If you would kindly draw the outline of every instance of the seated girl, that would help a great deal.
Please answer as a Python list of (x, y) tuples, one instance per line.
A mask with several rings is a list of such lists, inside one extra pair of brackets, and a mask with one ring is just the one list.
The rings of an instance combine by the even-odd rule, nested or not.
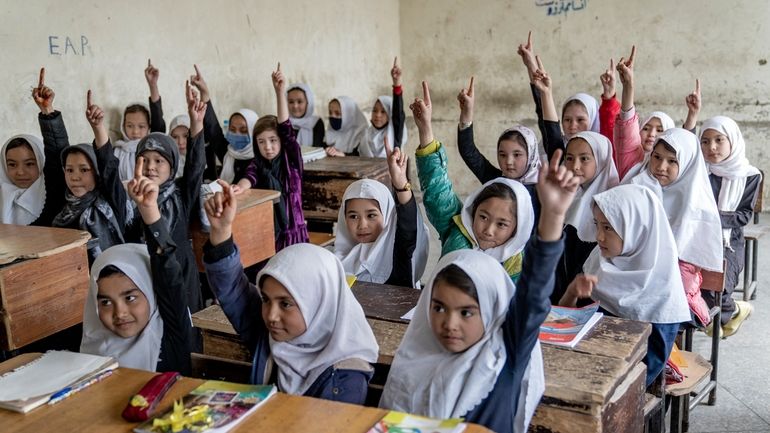
[(335, 244), (335, 255), (342, 261), (345, 271), (363, 281), (417, 288), (427, 261), (429, 242), (429, 234), (407, 179), (407, 155), (397, 148), (391, 152), (388, 148), (388, 165), (392, 184), (398, 203), (394, 203), (393, 194), (379, 181), (368, 179), (359, 180), (351, 184), (344, 193), (337, 223), (337, 234)]
[(417, 98), (410, 106), (420, 135), (420, 145), (416, 152), (417, 169), (428, 219), (437, 231), (442, 245), (442, 256), (457, 249), (468, 249), (481, 250), (501, 263), (514, 281), (518, 279), (522, 264), (522, 251), (533, 230), (534, 216), (529, 192), (521, 183), (507, 178), (498, 178), (488, 182), (468, 196), (464, 203), (455, 193), (447, 169), (446, 153), (442, 144), (434, 139), (431, 122), (432, 109), (428, 84), (423, 82), (424, 99)]
[(324, 147), (324, 138), (325, 130), (323, 122), (321, 118), (315, 114), (315, 106), (314, 95), (309, 85), (302, 83), (298, 83), (288, 86), (287, 97), (290, 120), (293, 128), (296, 134), (298, 143), (302, 146)]
[(386, 157), (384, 144), (386, 136), (389, 144), (396, 148), (400, 147), (407, 142), (407, 131), (405, 123), (405, 119), (401, 81), (402, 70), (398, 64), (398, 58), (396, 57), (391, 71), (392, 85), (392, 96), (379, 96), (372, 109), (370, 122), (363, 141), (359, 147), (359, 155), (365, 157)]
[(353, 99), (347, 96), (340, 96), (329, 101), (329, 122), (330, 128), (326, 132), (325, 137), (326, 153), (330, 156), (348, 156), (352, 155), (357, 156), (359, 146), (363, 139), (368, 123), (363, 113)]
[(541, 163), (539, 158), (537, 138), (532, 130), (523, 126), (515, 126), (504, 131), (497, 140), (497, 156), (498, 168), (489, 162), (477, 148), (474, 141), (473, 122), (473, 111), (475, 102), (474, 83), (474, 77), (471, 77), (468, 89), (462, 89), (458, 95), (461, 111), (458, 127), (458, 149), (463, 160), (480, 182), (485, 183), (502, 176), (521, 182), (529, 190), (536, 220), (539, 216), (539, 205), (535, 188)]
[(527, 244), (521, 278), (515, 285), (498, 261), (478, 251), (460, 250), (449, 253), (440, 260), (418, 302), (415, 312), (392, 364), (380, 404), (384, 408), (440, 418), (461, 417), (500, 433), (525, 432), (544, 390), (542, 357), (538, 342), (539, 328), (550, 310), (550, 294), (553, 287), (555, 268), (562, 249), (562, 225), (565, 213), (574, 195), (578, 182), (567, 169), (558, 164), (561, 151), (557, 151), (551, 165), (541, 171), (537, 189), (543, 208), (536, 233)]
[(190, 124), (190, 119), (188, 114), (182, 114), (173, 118), (169, 126), (169, 134), (174, 140), (176, 142), (180, 157), (179, 166), (176, 171), (175, 178), (179, 178), (183, 175), (186, 158), (187, 148), (187, 138), (189, 134)]
[(232, 226), (236, 210), (235, 196), (231, 186), (219, 180), (224, 190), (207, 200), (204, 206), (211, 225), (210, 237), (204, 249), (204, 263), (209, 283), (225, 313), (242, 339), (253, 352), (252, 384), (277, 383), (281, 392), (359, 404), (365, 401), (368, 382), (373, 373), (372, 363), (378, 359), (378, 345), (361, 307), (347, 285), (343, 266), (333, 254), (324, 248), (305, 243), (288, 246), (271, 258), (257, 276), (256, 285), (248, 281), (242, 266), (238, 249), (232, 238)]
[(697, 323), (704, 326), (710, 322), (707, 305), (701, 295), (700, 288), (702, 281), (701, 268), (720, 273), (723, 269), (722, 232), (719, 213), (712, 191), (703, 157), (695, 135), (681, 128), (672, 128), (660, 135), (650, 155), (641, 166), (639, 175), (625, 178), (624, 183), (632, 183), (648, 187), (661, 198), (676, 244), (680, 262), (679, 264), (684, 288), (691, 311)]
[(663, 205), (651, 190), (637, 185), (622, 185), (593, 196), (592, 212), (595, 220), (597, 245), (584, 265), (584, 273), (574, 279), (559, 304), (574, 307), (578, 298), (591, 298), (600, 302), (601, 308), (612, 315), (628, 319), (652, 323), (652, 332), (648, 339), (648, 350), (645, 360), (647, 367), (646, 383), (648, 387), (662, 371), (671, 351), (681, 323), (689, 321), (690, 316), (678, 268), (678, 254), (674, 237), (669, 226)]
[(167, 223), (158, 206), (159, 186), (143, 175), (141, 158), (135, 176), (128, 184), (129, 194), (136, 203), (145, 226), (147, 245), (125, 244), (114, 246), (103, 252), (95, 261), (91, 270), (91, 283), (84, 312), (81, 352), (115, 357), (123, 367), (163, 372), (177, 371), (184, 375), (191, 375), (192, 328), (186, 303), (186, 290), (183, 270), (175, 253), (177, 246), (170, 234)]

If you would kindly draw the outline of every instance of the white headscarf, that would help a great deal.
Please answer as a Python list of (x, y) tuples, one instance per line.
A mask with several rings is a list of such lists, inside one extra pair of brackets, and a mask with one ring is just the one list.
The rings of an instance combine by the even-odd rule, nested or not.
[(338, 131), (331, 128), (327, 129), (325, 133), (325, 143), (344, 153), (352, 153), (360, 145), (367, 127), (367, 120), (364, 114), (353, 99), (347, 96), (340, 96), (334, 99), (340, 104), (342, 116), (341, 121), (341, 127)]
[(660, 111), (652, 111), (641, 123), (639, 128), (643, 128), (648, 122), (654, 118), (658, 118), (661, 123), (662, 127), (664, 131), (675, 127), (675, 123), (671, 117), (665, 113)]
[[(388, 144), (392, 149), (395, 145), (394, 130), (392, 120), (392, 96), (379, 96), (378, 100), (386, 111), (388, 118), (388, 123), (383, 128), (377, 129), (369, 122), (364, 140), (359, 147), (359, 155), (366, 157), (386, 157), (384, 142), (384, 138), (387, 133)], [(406, 125), (404, 123), (401, 146), (405, 146), (407, 142), (408, 137)]]
[(252, 110), (244, 108), (232, 114), (240, 114), (245, 120), (247, 125), (250, 144), (242, 149), (238, 150), (234, 149), (232, 145), (228, 144), (227, 151), (222, 162), (222, 169), (219, 178), (231, 184), (235, 179), (234, 165), (236, 160), (250, 160), (254, 158), (255, 139), (253, 135), (254, 128), (258, 118), (258, 114)]
[(304, 83), (297, 83), (289, 86), (287, 92), (297, 89), (302, 90), (305, 95), (307, 103), (306, 111), (302, 117), (298, 118), (289, 116), (291, 123), (294, 128), (298, 128), (297, 140), (301, 146), (313, 146), (313, 131), (315, 126), (320, 118), (314, 114), (314, 94), (308, 85)]
[(653, 191), (638, 185), (621, 185), (594, 196), (593, 200), (623, 241), (621, 255), (609, 259), (602, 257), (598, 245), (591, 253), (584, 265), (584, 273), (598, 276), (598, 283), (593, 290), (592, 298), (599, 301), (603, 308), (620, 317), (628, 319), (656, 323), (676, 323), (690, 321), (690, 314), (678, 264), (678, 251), (662, 204)]
[(286, 288), (296, 302), (303, 316), (307, 329), (303, 334), (288, 342), (277, 342), (270, 338), (271, 353), (278, 367), (278, 383), (280, 391), (292, 394), (304, 394), (320, 375), (329, 367), (339, 362), (351, 359), (358, 359), (371, 363), (377, 362), (379, 348), (371, 328), (366, 320), (363, 310), (348, 286), (342, 264), (331, 252), (321, 247), (305, 243), (288, 246), (271, 258), (257, 277), (258, 286), (264, 276), (271, 276)]
[(586, 109), (588, 116), (588, 122), (590, 126), (590, 131), (598, 133), (600, 132), (599, 106), (597, 100), (593, 97), (585, 93), (578, 93), (569, 97), (564, 103), (562, 107), (562, 113), (569, 102), (575, 100), (579, 101)]
[[(391, 275), (397, 224), (396, 205), (392, 195), (388, 188), (379, 181), (368, 179), (362, 179), (351, 184), (346, 190), (344, 194), (338, 216), (337, 227), (337, 235), (335, 243), (335, 254), (341, 261), (346, 272), (355, 275), (359, 280), (378, 283), (385, 283)], [(358, 243), (347, 227), (345, 215), (345, 205), (348, 200), (358, 198), (376, 200), (383, 216), (383, 231), (375, 241), (370, 243)], [(428, 230), (418, 206), (417, 215), (417, 242), (412, 258), (412, 288), (416, 286), (424, 271), (427, 262), (429, 245)]]
[(723, 254), (721, 230), (721, 221), (710, 185), (705, 164), (697, 138), (689, 131), (679, 128), (671, 128), (657, 138), (656, 144), (662, 141), (675, 149), (679, 168), (679, 176), (664, 188), (650, 172), (650, 155), (646, 158), (637, 175), (625, 178), (623, 183), (632, 183), (648, 187), (661, 198), (674, 236), (681, 260), (711, 271), (721, 272), (723, 267)]
[(462, 223), (472, 240), (473, 250), (480, 250), (476, 236), (473, 231), (473, 203), (477, 196), (488, 186), (494, 183), (504, 184), (512, 190), (516, 199), (516, 221), (517, 225), (513, 236), (502, 245), (482, 251), (501, 263), (522, 251), (531, 236), (534, 225), (534, 212), (530, 194), (520, 182), (510, 179), (500, 177), (487, 182), (468, 196), (464, 202), (461, 217)]
[[(731, 212), (735, 211), (743, 198), (747, 177), (761, 174), (757, 168), (751, 165), (746, 157), (746, 145), (739, 127), (735, 121), (725, 116), (717, 116), (706, 120), (701, 127), (701, 139), (705, 130), (712, 129), (725, 136), (729, 139), (731, 146), (730, 155), (724, 160), (715, 164), (706, 163), (708, 171), (722, 178), (722, 183), (717, 204), (719, 210)], [(730, 237), (732, 229), (723, 229), (723, 242), (725, 246), (730, 247)]]
[(502, 136), (510, 132), (517, 132), (523, 136), (527, 146), (527, 156), (528, 158), (526, 172), (516, 180), (525, 185), (536, 184), (538, 180), (539, 172), (541, 165), (540, 155), (539, 155), (537, 138), (535, 134), (531, 129), (521, 125), (517, 125), (504, 131), (501, 135)]
[[(0, 222), (6, 224), (28, 225), (37, 219), (41, 214), (46, 198), (46, 194), (44, 176), (45, 156), (43, 143), (40, 138), (30, 135), (22, 134), (11, 137), (0, 149)], [(21, 138), (28, 142), (35, 156), (39, 172), (39, 178), (27, 188), (20, 188), (12, 182), (7, 172), (7, 163), (6, 154), (8, 143), (17, 138)]]
[[(83, 321), (83, 335), (80, 348), (81, 352), (117, 358), (121, 366), (151, 371), (156, 371), (163, 334), (163, 322), (158, 309), (152, 283), (150, 257), (146, 245), (129, 243), (110, 247), (99, 255), (92, 266), (89, 293), (86, 300)], [(99, 318), (97, 297), (98, 291), (97, 279), (101, 271), (108, 265), (115, 266), (129, 278), (142, 292), (149, 302), (150, 318), (146, 326), (137, 336), (130, 338), (122, 338), (106, 328)]]
[(592, 199), (594, 195), (605, 191), (617, 185), (619, 181), (617, 170), (612, 158), (612, 144), (608, 139), (600, 134), (588, 131), (577, 133), (571, 140), (581, 138), (588, 142), (593, 152), (596, 165), (596, 173), (594, 178), (588, 186), (580, 186), (573, 201), (568, 210), (565, 219), (565, 224), (576, 228), (579, 239), (585, 242), (595, 242), (596, 236), (596, 228), (593, 222), (592, 205)]
[[(465, 249), (451, 252), (440, 259), (426, 288), (421, 294), (413, 317), (395, 356), (382, 396), (380, 407), (437, 418), (463, 417), (485, 399), (495, 386), (507, 359), (507, 353), (503, 336), (503, 327), (510, 303), (516, 288), (506, 271), (496, 261), (485, 254)], [(458, 266), (471, 278), (476, 288), (484, 329), (484, 333), (479, 341), (462, 353), (449, 353), (438, 341), (431, 327), (430, 318), (432, 291), (437, 274), (451, 263)], [(519, 395), (519, 404), (511, 423), (515, 432), (525, 432), (545, 388), (542, 358), (539, 341), (533, 349)]]
[[(190, 120), (189, 115), (185, 114), (177, 116), (173, 118), (170, 124), (169, 131), (169, 137), (176, 127), (182, 126), (190, 129)], [(183, 175), (186, 157), (186, 154), (183, 154), (180, 150), (179, 155), (179, 163), (175, 177), (175, 178), (179, 178)]]
[[(125, 130), (125, 118), (126, 114), (124, 109), (121, 119), (120, 128), (122, 140), (118, 140), (113, 143), (113, 152), (119, 161), (119, 178), (124, 182), (131, 180), (134, 176), (134, 172), (136, 160), (136, 149), (138, 144), (141, 139), (131, 140), (128, 137)], [(140, 105), (146, 110), (148, 117), (148, 134), (150, 126), (150, 110), (148, 104), (141, 102), (136, 102), (126, 106)]]

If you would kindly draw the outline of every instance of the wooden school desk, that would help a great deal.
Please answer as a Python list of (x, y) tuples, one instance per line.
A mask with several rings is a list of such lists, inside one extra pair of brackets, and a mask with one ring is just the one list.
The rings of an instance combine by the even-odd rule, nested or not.
[[(121, 418), (122, 411), (132, 395), (138, 391), (155, 373), (125, 368), (119, 368), (114, 374), (55, 405), (45, 405), (26, 414), (17, 413), (0, 409), (0, 425), (5, 433), (52, 431), (52, 427), (63, 432), (97, 433), (130, 432), (138, 423), (129, 423)], [(388, 412), (385, 410), (281, 393), (277, 393), (240, 424), (231, 432), (265, 432), (306, 433), (366, 432)], [(174, 400), (181, 398), (204, 381), (185, 377), (175, 383), (156, 410), (161, 413), (171, 407)], [(24, 354), (0, 364), (0, 373), (21, 365), (34, 358), (38, 354)], [(490, 431), (477, 425), (469, 425), (465, 432), (472, 433), (481, 433)]]
[[(272, 190), (248, 189), (236, 196), (238, 207), (232, 230), (234, 241), (239, 247), (242, 264), (246, 267), (256, 264), (275, 255), (275, 239), (273, 213), (273, 203), (279, 199), (280, 192)], [(199, 221), (194, 221), (191, 225), (191, 233), (193, 244), (193, 248), (199, 272), (204, 272), (203, 261), (203, 247), (208, 238), (208, 233), (202, 232)]]
[(361, 179), (372, 179), (377, 180), (390, 187), (390, 178), (386, 160), (382, 158), (370, 158), (350, 156), (348, 157), (328, 157), (313, 161), (304, 165), (302, 188), (303, 212), (306, 219), (331, 224), (337, 221), (338, 213), (344, 193), (348, 186), (355, 181)]
[(89, 285), (89, 269), (86, 244), (90, 236), (87, 232), (69, 229), (0, 224), (0, 350), (14, 350), (82, 322), (84, 304)]
[[(575, 433), (590, 432), (641, 432), (643, 428), (643, 403), (646, 373), (646, 367), (641, 361), (647, 350), (647, 338), (650, 332), (650, 324), (605, 316), (573, 349), (542, 344), (546, 385), (546, 390), (531, 424), (530, 431)], [(249, 350), (243, 345), (219, 306), (212, 306), (193, 315), (193, 325), (202, 329), (204, 354), (239, 363), (246, 369), (250, 365)], [(390, 365), (407, 327), (407, 322), (395, 320), (397, 312), (392, 312), (388, 320), (367, 317), (380, 347), (378, 364)], [(385, 378), (388, 372), (378, 374), (375, 368), (375, 378)], [(374, 386), (383, 385), (372, 380)]]

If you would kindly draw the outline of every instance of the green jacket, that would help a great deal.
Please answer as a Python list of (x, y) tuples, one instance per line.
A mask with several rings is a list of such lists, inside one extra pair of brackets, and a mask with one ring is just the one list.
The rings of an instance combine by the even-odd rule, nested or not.
[[(458, 249), (470, 249), (474, 247), (474, 242), (460, 219), (463, 203), (453, 190), (453, 186), (447, 172), (447, 157), (444, 147), (435, 139), (434, 142), (416, 152), (416, 158), (417, 170), (421, 189), (423, 193), (423, 201), (428, 219), (437, 231), (442, 245), (441, 257)], [(522, 254), (520, 253), (508, 259), (502, 264), (515, 283), (521, 271)]]

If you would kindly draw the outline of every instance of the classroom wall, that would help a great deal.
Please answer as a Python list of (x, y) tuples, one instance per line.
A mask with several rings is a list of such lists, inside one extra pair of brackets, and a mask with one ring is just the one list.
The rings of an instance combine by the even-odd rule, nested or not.
[[(680, 124), (686, 115), (685, 96), (693, 90), (695, 78), (700, 78), (704, 104), (700, 120), (719, 114), (731, 116), (739, 122), (747, 142), (748, 157), (754, 164), (770, 173), (770, 153), (765, 148), (770, 139), (768, 112), (770, 105), (770, 49), (764, 41), (770, 40), (770, 3), (763, 0), (725, 1), (709, 0), (686, 0), (675, 2), (660, 0), (633, 1), (601, 0), (426, 0), (418, 2), (401, 1), (401, 35), (407, 98), (420, 94), (419, 80), (430, 81), (434, 107), (434, 134), (448, 146), (450, 173), (459, 191), (465, 194), (479, 185), (456, 152), (456, 127), (460, 110), (455, 96), (473, 73), (476, 77), (476, 111), (474, 130), (480, 148), (496, 165), (496, 139), (503, 130), (517, 122), (536, 129), (536, 120), (526, 71), (516, 52), (518, 44), (526, 41), (528, 29), (534, 30), (534, 44), (554, 82), (554, 96), (558, 108), (566, 97), (579, 91), (589, 92), (598, 98), (602, 90), (598, 77), (608, 65), (610, 57), (628, 56), (632, 44), (637, 45), (636, 74), (637, 109), (644, 113), (654, 110), (665, 110)], [(417, 137), (413, 122), (409, 121), (411, 137)]]
[(193, 73), (193, 62), (198, 64), (211, 90), (213, 102), (221, 121), (240, 107), (252, 108), (260, 114), (275, 113), (275, 101), (270, 75), (279, 60), (289, 82), (308, 82), (316, 92), (316, 113), (326, 117), (328, 100), (341, 94), (351, 95), (364, 106), (371, 106), (377, 95), (390, 91), (389, 69), (400, 48), (398, 0), (360, 2), (353, 0), (336, 0), (332, 3), (307, 0), (230, 0), (226, 2), (134, 0), (130, 2), (73, 0), (64, 2), (56, 1), (5, 2), (0, 7), (0, 45), (4, 52), (0, 84), (0, 119), (3, 141), (13, 134), (24, 132), (39, 134), (36, 106), (30, 96), (31, 88), (37, 85), (39, 67), (46, 66), (48, 84), (56, 93), (54, 107), (62, 111), (73, 143), (93, 140), (92, 134), (84, 115), (86, 90), (93, 89), (94, 101), (107, 109), (112, 138), (118, 138), (121, 110), (130, 102), (147, 100), (149, 93), (143, 73), (149, 57), (160, 70), (160, 87), (167, 125), (173, 116), (186, 112), (183, 81)]

